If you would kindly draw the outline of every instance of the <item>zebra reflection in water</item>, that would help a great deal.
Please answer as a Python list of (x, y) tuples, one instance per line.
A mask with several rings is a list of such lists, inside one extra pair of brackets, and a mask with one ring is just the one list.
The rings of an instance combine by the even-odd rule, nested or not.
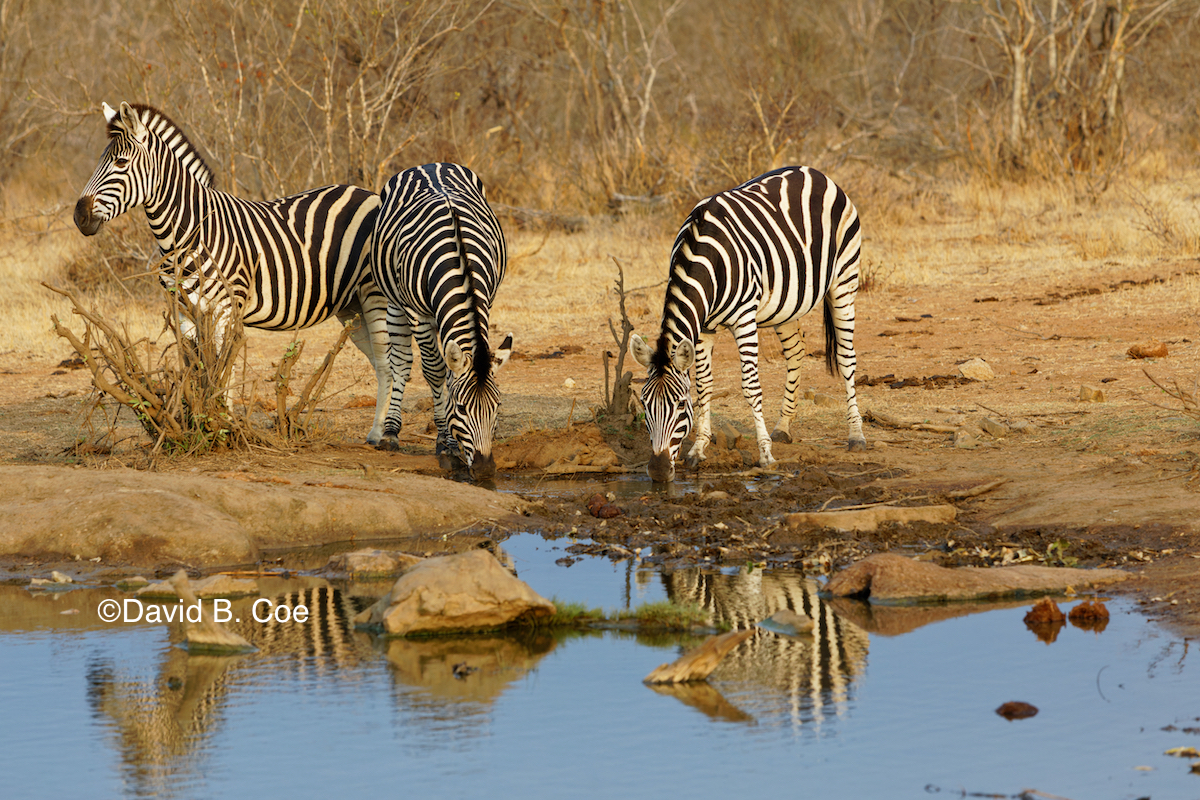
[[(219, 731), (228, 699), (240, 690), (256, 691), (262, 681), (249, 674), (261, 668), (263, 655), (272, 661), (271, 668), (305, 678), (322, 677), (340, 670), (340, 681), (361, 673), (364, 662), (378, 660), (370, 636), (354, 629), (353, 616), (372, 602), (371, 598), (352, 596), (330, 585), (320, 585), (289, 592), (271, 598), (273, 606), (308, 607), (308, 623), (255, 622), (248, 601), (234, 601), (234, 614), (241, 622), (226, 625), (259, 648), (252, 660), (244, 656), (190, 655), (177, 645), (168, 647), (152, 678), (102, 657), (89, 662), (86, 675), (87, 697), (95, 717), (108, 719), (126, 774), (137, 796), (173, 795), (190, 779), (197, 779), (190, 753), (206, 748), (206, 741)], [(172, 629), (172, 646), (182, 638)]]
[[(755, 628), (755, 635), (725, 657), (713, 678), (727, 698), (760, 723), (803, 727), (844, 713), (853, 695), (853, 681), (866, 667), (869, 635), (862, 628), (838, 616), (818, 596), (818, 582), (798, 574), (757, 570), (730, 574), (690, 569), (661, 574), (669, 601), (696, 604), (710, 613), (715, 624), (726, 624), (735, 629)], [(783, 608), (808, 615), (815, 622), (811, 636), (787, 637), (754, 626)]]

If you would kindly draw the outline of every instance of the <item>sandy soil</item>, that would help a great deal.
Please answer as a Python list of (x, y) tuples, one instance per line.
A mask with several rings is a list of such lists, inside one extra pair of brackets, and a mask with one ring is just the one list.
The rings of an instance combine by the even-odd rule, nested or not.
[[(870, 552), (893, 550), (948, 564), (1044, 563), (1123, 567), (1137, 577), (1113, 591), (1134, 593), (1149, 613), (1194, 636), (1200, 627), (1200, 422), (1179, 412), (1179, 404), (1155, 389), (1142, 370), (1192, 389), (1200, 368), (1196, 310), (1200, 265), (1190, 260), (1098, 265), (1082, 276), (1063, 271), (1026, 283), (1027, 263), (1008, 259), (955, 269), (938, 282), (892, 287), (885, 281), (859, 297), (858, 312), (859, 395), (869, 450), (848, 454), (841, 391), (814, 354), (806, 361), (805, 384), (836, 403), (805, 402), (791, 430), (794, 444), (776, 446), (777, 469), (766, 475), (745, 474), (753, 444), (745, 437), (730, 450), (714, 446), (698, 473), (683, 471), (676, 491), (657, 490), (642, 480), (646, 435), (622, 420), (595, 417), (604, 390), (603, 351), (615, 349), (605, 326), (574, 327), (566, 316), (518, 337), (517, 354), (501, 375), (503, 402), (496, 489), (519, 493), (536, 503), (533, 525), (553, 534), (592, 536), (614, 557), (648, 544), (663, 563), (798, 564), (827, 572)], [(116, 447), (88, 454), (72, 445), (99, 441), (105, 428), (93, 414), (91, 430), (81, 417), (89, 387), (86, 371), (60, 366), (61, 359), (11, 351), (0, 356), (0, 463), (146, 467), (151, 463), (138, 428), (122, 420)], [(299, 471), (359, 472), (364, 469), (434, 473), (427, 388), (419, 378), (411, 385), (402, 454), (384, 454), (359, 443), (371, 420), (372, 378), (358, 354), (346, 354), (321, 415), (328, 439), (296, 453), (238, 452), (187, 459), (155, 459), (155, 469), (205, 473), (238, 469), (275, 474)], [(960, 509), (950, 525), (885, 526), (874, 532), (848, 534), (788, 527), (786, 513), (876, 503), (920, 505), (949, 501)], [(752, 429), (749, 411), (739, 391), (733, 341), (724, 333), (717, 340), (715, 415), (733, 438)], [(773, 334), (765, 333), (761, 368), (769, 427), (778, 411), (784, 366)], [(252, 363), (264, 366), (282, 349), (282, 337), (255, 333), (251, 338)], [(585, 503), (596, 492), (609, 493), (622, 514), (606, 520), (592, 516)], [(1166, 344), (1168, 357), (1134, 360), (1125, 351), (1152, 338)], [(972, 382), (959, 378), (960, 363), (984, 358), (995, 378)], [(568, 460), (599, 470), (606, 444), (617, 456), (606, 472), (563, 474)], [(660, 303), (656, 288), (642, 293), (639, 326), (645, 326)], [(328, 325), (306, 334), (310, 347), (329, 346), (337, 330)], [(1082, 385), (1103, 391), (1103, 403), (1079, 400)], [(806, 323), (810, 346), (821, 347), (819, 320)], [(981, 427), (986, 416), (1008, 428), (994, 436)], [(964, 498), (964, 491), (987, 485), (993, 488)], [(558, 458), (557, 475), (542, 467)]]

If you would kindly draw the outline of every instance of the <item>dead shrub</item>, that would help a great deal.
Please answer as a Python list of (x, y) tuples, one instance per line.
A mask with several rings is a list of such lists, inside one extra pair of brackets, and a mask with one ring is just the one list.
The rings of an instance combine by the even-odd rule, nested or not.
[(1179, 412), (1200, 423), (1200, 393), (1197, 389), (1198, 382), (1193, 380), (1190, 389), (1180, 385), (1178, 379), (1172, 377), (1169, 382), (1161, 382), (1150, 374), (1147, 370), (1143, 369), (1143, 373), (1161, 391), (1180, 405), (1178, 406), (1170, 406), (1150, 401), (1146, 401), (1157, 407)]
[[(75, 292), (42, 284), (71, 301), (74, 313), (85, 321), (81, 338), (52, 314), (55, 332), (66, 339), (92, 373), (94, 392), (84, 423), (94, 431), (97, 412), (106, 418), (110, 441), (115, 437), (116, 417), (108, 418), (104, 398), (112, 398), (120, 408), (128, 408), (153, 442), (152, 452), (191, 455), (223, 448), (264, 447), (287, 450), (316, 435), (312, 416), (336, 358), (352, 331), (348, 325), (319, 366), (289, 404), (291, 374), (304, 349), (304, 342), (294, 340), (281, 358), (272, 380), (275, 384), (275, 405), (269, 424), (263, 424), (250, 417), (250, 402), (232, 403), (234, 369), (240, 356), (245, 364), (245, 338), (239, 313), (234, 309), (224, 330), (219, 332), (218, 313), (193, 302), (184, 291), (166, 290), (165, 329), (172, 343), (160, 349), (144, 338), (134, 341), (127, 329), (86, 306)], [(193, 335), (182, 333), (191, 326)]]

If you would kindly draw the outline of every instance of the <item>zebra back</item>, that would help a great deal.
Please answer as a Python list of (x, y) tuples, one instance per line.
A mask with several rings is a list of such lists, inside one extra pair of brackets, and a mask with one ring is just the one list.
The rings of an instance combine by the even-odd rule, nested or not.
[[(494, 473), (491, 452), (500, 397), (493, 376), (511, 350), (511, 334), (494, 354), (489, 345), (490, 307), (507, 266), (506, 243), (499, 222), (486, 200), (483, 183), (473, 171), (459, 164), (435, 163), (404, 170), (391, 178), (381, 193), (382, 207), (372, 240), (372, 274), (395, 311), (401, 340), (415, 336), (422, 352), (423, 371), (433, 390), (438, 428), (438, 453), (459, 451), (475, 477), (489, 478)], [(384, 430), (386, 442), (400, 430), (400, 404), (411, 363), (411, 345), (403, 344), (392, 349), (393, 381), (392, 403)]]

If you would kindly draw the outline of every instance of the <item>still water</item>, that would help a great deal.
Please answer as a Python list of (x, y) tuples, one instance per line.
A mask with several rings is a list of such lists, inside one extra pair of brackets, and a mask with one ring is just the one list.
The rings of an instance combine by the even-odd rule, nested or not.
[[(1112, 620), (1100, 634), (1066, 625), (1051, 644), (1039, 640), (1021, 621), (1029, 604), (888, 610), (819, 599), (817, 582), (789, 572), (688, 570), (665, 575), (634, 564), (586, 558), (568, 567), (557, 564), (569, 542), (522, 535), (503, 543), (521, 577), (543, 595), (613, 609), (669, 598), (701, 602), (737, 626), (788, 605), (818, 620), (815, 635), (791, 639), (763, 631), (733, 653), (707, 683), (681, 690), (655, 690), (641, 683), (643, 676), (699, 641), (687, 636), (641, 636), (613, 631), (386, 641), (354, 630), (348, 618), (388, 584), (331, 584), (316, 578), (262, 582), (264, 596), (307, 605), (315, 618), (306, 625), (244, 625), (237, 629), (261, 649), (236, 657), (188, 656), (170, 625), (101, 623), (94, 610), (103, 598), (126, 596), (109, 587), (47, 593), (0, 585), (0, 797), (485, 797), (560, 798), (765, 796), (859, 798), (1013, 796), (1026, 789), (1067, 798), (1200, 798), (1200, 775), (1188, 773), (1191, 760), (1164, 756), (1165, 749), (1200, 744), (1200, 673), (1191, 645), (1148, 622), (1123, 602), (1111, 602)], [(1034, 704), (1037, 717), (1009, 722), (993, 710), (1010, 699)], [(457, 679), (453, 667), (465, 664), (475, 670)]]

